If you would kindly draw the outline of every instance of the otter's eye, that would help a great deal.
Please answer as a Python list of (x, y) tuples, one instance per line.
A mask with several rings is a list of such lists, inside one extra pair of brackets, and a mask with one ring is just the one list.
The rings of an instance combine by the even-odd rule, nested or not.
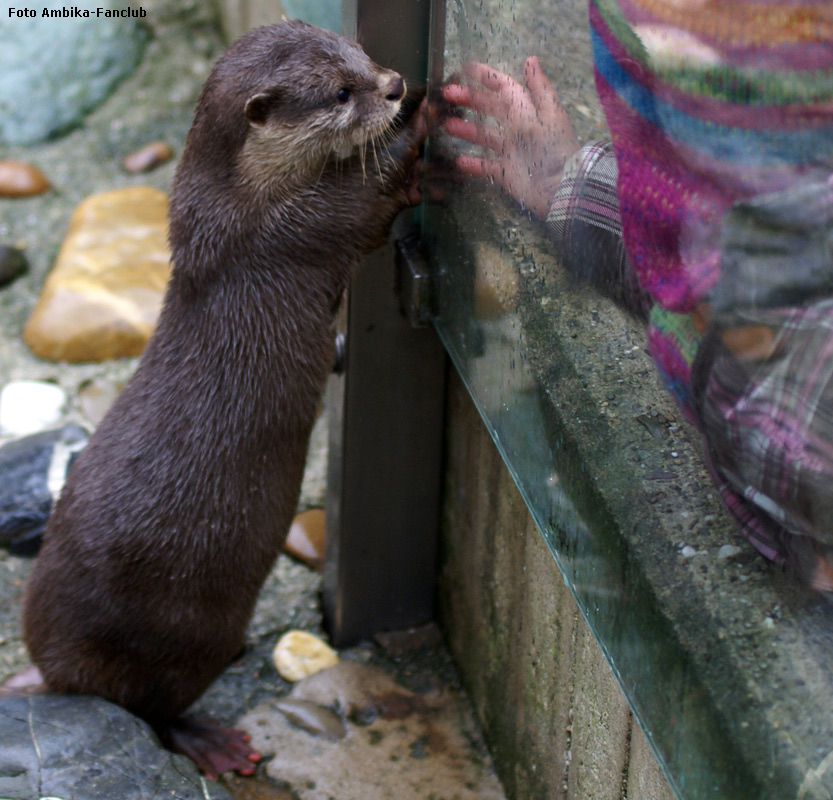
[(346, 103), (350, 98), (352, 94), (351, 90), (345, 87), (339, 89), (336, 96), (337, 101), (342, 104)]

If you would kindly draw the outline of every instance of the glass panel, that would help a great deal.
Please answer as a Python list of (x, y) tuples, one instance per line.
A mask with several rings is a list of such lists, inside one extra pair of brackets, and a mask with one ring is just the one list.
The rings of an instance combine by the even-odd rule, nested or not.
[(833, 640), (831, 626), (828, 510), (832, 510), (833, 324), (833, 190), (829, 181), (833, 135), (833, 4), (767, 0), (592, 0), (561, 0), (452, 0), (434, 3), (432, 74), (436, 129), (431, 142), (423, 234), (436, 274), (436, 327), (677, 793), (684, 798), (833, 798)]

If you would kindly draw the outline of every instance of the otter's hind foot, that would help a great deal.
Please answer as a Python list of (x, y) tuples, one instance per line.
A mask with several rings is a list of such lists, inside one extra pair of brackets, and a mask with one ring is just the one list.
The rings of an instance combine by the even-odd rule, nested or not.
[(256, 763), (261, 759), (260, 753), (248, 747), (249, 735), (239, 730), (223, 727), (208, 719), (180, 718), (169, 725), (160, 732), (160, 737), (167, 748), (190, 758), (207, 778), (216, 781), (223, 772), (233, 770), (242, 775), (253, 775)]
[(31, 666), (9, 679), (0, 686), (0, 698), (19, 697), (29, 696), (47, 691), (40, 670), (35, 666)]

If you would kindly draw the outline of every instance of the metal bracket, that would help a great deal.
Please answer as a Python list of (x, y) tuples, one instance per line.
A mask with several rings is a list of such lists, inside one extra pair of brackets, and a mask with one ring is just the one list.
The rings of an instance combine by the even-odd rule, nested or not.
[(418, 233), (414, 232), (395, 241), (395, 290), (399, 298), (400, 310), (414, 328), (425, 327), (430, 323), (433, 309), (432, 300), (432, 284), (429, 264), (420, 251), (420, 241)]

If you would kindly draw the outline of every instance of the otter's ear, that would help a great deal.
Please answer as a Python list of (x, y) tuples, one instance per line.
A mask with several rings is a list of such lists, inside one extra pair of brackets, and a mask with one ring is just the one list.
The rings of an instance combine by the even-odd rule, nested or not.
[(262, 127), (267, 121), (270, 109), (276, 101), (275, 93), (259, 93), (248, 98), (244, 111), (251, 124), (255, 126)]

